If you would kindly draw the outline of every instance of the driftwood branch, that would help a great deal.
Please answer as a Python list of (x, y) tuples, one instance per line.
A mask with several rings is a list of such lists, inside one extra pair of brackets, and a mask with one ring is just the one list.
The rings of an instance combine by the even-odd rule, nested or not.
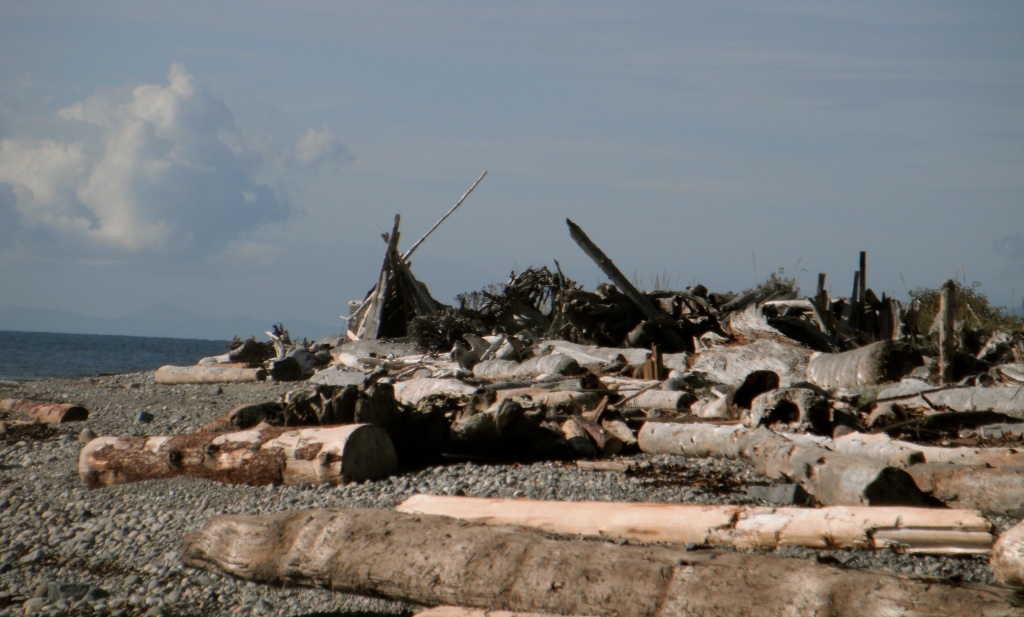
[(487, 174), (486, 169), (476, 180), (472, 185), (462, 196), (451, 209), (450, 209), (421, 237), (401, 256), (403, 261), (407, 261), (415, 250), (420, 246), (425, 239), (432, 233), (458, 208), (462, 205), (462, 204)]

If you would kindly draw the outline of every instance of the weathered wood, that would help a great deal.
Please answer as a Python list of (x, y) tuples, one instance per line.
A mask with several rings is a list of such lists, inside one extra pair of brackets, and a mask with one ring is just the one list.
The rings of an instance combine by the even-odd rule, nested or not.
[(996, 580), (1005, 585), (1016, 587), (1024, 587), (1024, 520), (999, 536), (992, 549), (990, 564)]
[[(558, 616), (551, 613), (542, 613), (515, 611), (492, 610), (450, 606), (442, 606), (424, 610), (414, 613), (412, 617), (567, 617), (565, 616)], [(570, 617), (584, 617), (582, 616), (567, 616)]]
[(502, 360), (498, 359), (479, 362), (473, 366), (473, 373), (475, 378), (490, 381), (498, 381), (538, 377), (542, 375), (578, 375), (584, 372), (577, 361), (563, 354), (549, 354), (528, 359), (520, 363), (510, 360)]
[(930, 500), (915, 484), (911, 476), (903, 468), (881, 462), (833, 451), (814, 444), (801, 443), (763, 428), (751, 430), (741, 426), (724, 426), (693, 424), (665, 424), (648, 422), (642, 427), (637, 437), (641, 450), (648, 453), (693, 456), (715, 456), (747, 459), (758, 472), (771, 479), (786, 478), (800, 485), (822, 505), (930, 505)]
[(809, 358), (806, 371), (806, 379), (817, 386), (828, 388), (849, 388), (872, 385), (893, 381), (897, 381), (925, 362), (921, 352), (907, 345), (886, 340), (877, 342), (849, 351), (835, 354), (816, 352)]
[(647, 360), (651, 351), (640, 348), (626, 348), (604, 347), (593, 345), (583, 345), (561, 340), (544, 340), (537, 344), (539, 349), (550, 349), (552, 353), (560, 353), (574, 358), (582, 365), (595, 361), (607, 363), (613, 363), (621, 355), (630, 366), (642, 366)]
[(687, 391), (672, 391), (653, 389), (639, 391), (635, 396), (631, 396), (615, 406), (625, 408), (652, 409), (669, 409), (679, 411), (688, 411), (697, 398), (693, 394)]
[(907, 471), (913, 478), (918, 487), (952, 507), (976, 509), (987, 513), (1002, 514), (1017, 517), (1024, 516), (1024, 466), (1005, 466), (995, 468), (938, 463), (925, 463), (908, 467)]
[(245, 365), (235, 365), (215, 364), (213, 365), (176, 366), (169, 365), (161, 367), (154, 373), (154, 379), (157, 384), (168, 385), (210, 383), (239, 383), (265, 381), (267, 377), (267, 371), (260, 367), (252, 368)]
[[(752, 400), (748, 409), (743, 411), (742, 423), (749, 427), (784, 425), (790, 428), (807, 428), (817, 435), (830, 435), (832, 428), (831, 413), (832, 409), (831, 402), (817, 390), (810, 388), (791, 387), (771, 390), (758, 395)], [(734, 402), (737, 395), (733, 394)]]
[(223, 416), (206, 423), (199, 427), (195, 432), (219, 432), (243, 430), (250, 428), (282, 412), (284, 408), (284, 404), (277, 402), (262, 402), (264, 403), (246, 404), (235, 407)]
[(661, 333), (672, 347), (671, 351), (694, 351), (693, 341), (682, 335), (675, 323), (664, 323), (670, 320), (666, 314), (660, 311), (642, 294), (629, 281), (597, 245), (593, 243), (581, 228), (570, 220), (566, 219), (572, 238), (580, 247), (598, 266), (613, 283), (636, 307), (647, 320), (657, 322), (665, 327), (660, 328)]
[(219, 515), (197, 532), (185, 536), (181, 556), (187, 566), (219, 570), (237, 577), (267, 584), (329, 587), (335, 591), (385, 597), (424, 605), (456, 605), (497, 610), (646, 617), (749, 615), (754, 605), (759, 616), (890, 617), (894, 615), (940, 615), (986, 617), (1020, 615), (1021, 602), (1013, 590), (967, 584), (959, 585), (829, 566), (809, 560), (788, 559), (767, 555), (706, 551), (690, 552), (671, 547), (619, 545), (615, 543), (553, 539), (533, 530), (467, 524), (444, 517), (377, 510), (302, 510), (268, 516)]
[(694, 373), (704, 373), (709, 381), (736, 386), (740, 385), (751, 372), (762, 370), (773, 371), (779, 375), (781, 385), (786, 386), (806, 379), (805, 375), (808, 359), (813, 352), (809, 348), (774, 338), (761, 338), (747, 345), (717, 346), (707, 349), (697, 355), (690, 370)]
[(396, 214), (391, 234), (387, 236), (387, 245), (383, 261), (376, 284), (359, 307), (350, 318), (349, 329), (357, 339), (376, 339), (379, 335), (382, 321), (384, 306), (392, 283), (391, 274), (392, 254), (396, 252), (399, 236), (400, 215)]
[(66, 403), (31, 401), (16, 399), (0, 399), (0, 411), (11, 411), (23, 414), (41, 423), (54, 424), (76, 421), (84, 421), (88, 419), (89, 413), (85, 407), (76, 404)]
[(816, 509), (785, 507), (724, 506), (606, 502), (571, 502), (428, 495), (415, 495), (395, 508), (400, 512), (449, 516), (475, 523), (524, 526), (555, 533), (626, 538), (642, 541), (768, 549), (784, 546), (801, 546), (826, 549), (839, 548), (879, 549), (892, 547), (902, 551), (938, 554), (988, 553), (994, 540), (990, 522), (978, 513), (965, 510), (883, 507), (832, 507)]
[(185, 475), (235, 484), (335, 484), (352, 480), (359, 481), (384, 477), (393, 473), (397, 466), (396, 453), (386, 433), (377, 426), (356, 424), (334, 427), (295, 429), (263, 426), (247, 431), (228, 433), (196, 433), (172, 436), (98, 437), (84, 446), (79, 457), (79, 474), (85, 486), (92, 488)]
[(599, 451), (590, 435), (584, 426), (580, 418), (573, 416), (565, 420), (561, 425), (561, 429), (571, 449), (577, 456), (589, 458), (598, 457)]
[(451, 208), (422, 236), (401, 256), (403, 260), (408, 260), (413, 253), (426, 239), (432, 233), (457, 209), (458, 209), (484, 178), (489, 173), (485, 170), (474, 182), (471, 186)]
[(956, 348), (955, 335), (956, 295), (956, 282), (948, 279), (941, 288), (939, 298), (939, 308), (937, 317), (939, 358), (939, 379), (942, 384), (952, 382), (954, 378), (953, 367), (954, 357)]
[(395, 399), (402, 403), (410, 405), (416, 405), (427, 397), (439, 394), (452, 397), (468, 397), (476, 393), (480, 389), (462, 381), (455, 379), (416, 378), (394, 383), (394, 391)]

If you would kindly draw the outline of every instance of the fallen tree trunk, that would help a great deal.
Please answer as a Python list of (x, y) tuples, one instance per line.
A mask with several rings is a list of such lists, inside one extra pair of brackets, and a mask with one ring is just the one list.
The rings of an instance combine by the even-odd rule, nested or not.
[(990, 564), (997, 581), (1005, 585), (1016, 587), (1024, 587), (1024, 522), (1020, 522), (1002, 534), (993, 546)]
[(889, 341), (880, 341), (853, 350), (840, 353), (814, 353), (808, 361), (806, 372), (807, 380), (818, 386), (826, 388), (850, 388), (877, 384), (887, 382), (898, 381), (924, 362), (921, 352), (906, 344)]
[(268, 373), (262, 368), (251, 368), (245, 365), (236, 365), (214, 364), (212, 365), (177, 366), (168, 365), (158, 368), (154, 375), (154, 379), (157, 384), (170, 385), (206, 383), (236, 383), (265, 381)]
[(64, 403), (28, 401), (17, 399), (0, 399), (0, 411), (11, 411), (23, 414), (41, 423), (54, 424), (76, 421), (83, 421), (88, 419), (89, 413), (85, 407), (76, 404)]
[(871, 617), (932, 614), (994, 617), (1019, 614), (1022, 601), (1012, 590), (976, 585), (952, 585), (763, 555), (709, 551), (691, 552), (660, 546), (636, 546), (551, 539), (538, 531), (471, 525), (443, 517), (376, 510), (305, 510), (269, 516), (222, 515), (212, 518), (201, 531), (186, 535), (181, 555), (186, 565), (223, 571), (239, 578), (275, 585), (297, 584), (389, 598), (426, 605), (453, 605), (500, 610), (637, 617), (690, 615), (750, 615), (754, 610), (764, 617), (801, 615)]
[(541, 341), (538, 345), (539, 349), (550, 348), (555, 353), (563, 354), (572, 357), (581, 365), (588, 364), (594, 361), (599, 361), (605, 363), (614, 363), (621, 355), (628, 365), (641, 366), (648, 360), (651, 353), (648, 349), (603, 347), (592, 345), (583, 345), (561, 340), (552, 339)]
[(642, 451), (650, 453), (692, 456), (715, 456), (747, 459), (758, 472), (771, 479), (786, 478), (800, 485), (822, 505), (904, 505), (919, 506), (932, 505), (932, 501), (916, 486), (913, 479), (902, 467), (832, 451), (814, 444), (806, 444), (763, 428), (750, 430), (743, 427), (696, 424), (669, 424), (648, 422), (642, 427), (637, 437)]
[(767, 549), (789, 546), (820, 548), (896, 549), (907, 552), (939, 554), (988, 553), (992, 545), (991, 523), (979, 514), (964, 510), (881, 507), (833, 507), (821, 509), (634, 503), (590, 502), (568, 502), (428, 495), (414, 495), (395, 508), (400, 512), (448, 516), (476, 523), (523, 526), (555, 533), (635, 539), (641, 541)]
[(185, 475), (235, 484), (265, 485), (338, 483), (378, 478), (393, 474), (397, 466), (396, 453), (386, 433), (375, 425), (354, 424), (334, 427), (297, 429), (266, 427), (232, 433), (196, 433), (172, 436), (100, 437), (89, 442), (80, 452), (79, 473), (84, 484), (91, 488)]
[(591, 409), (597, 406), (601, 399), (600, 395), (594, 392), (565, 390), (555, 390), (532, 388), (511, 388), (495, 391), (496, 395), (499, 400), (524, 396), (528, 396), (535, 402), (551, 408), (574, 405), (582, 409)]

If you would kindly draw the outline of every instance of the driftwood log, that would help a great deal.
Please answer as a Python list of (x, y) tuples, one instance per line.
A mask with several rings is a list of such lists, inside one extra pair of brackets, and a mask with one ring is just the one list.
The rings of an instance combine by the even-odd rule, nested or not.
[(166, 385), (205, 383), (233, 383), (265, 381), (268, 373), (262, 368), (253, 368), (243, 365), (210, 364), (210, 365), (178, 366), (167, 365), (157, 369), (153, 377), (156, 383)]
[(998, 539), (993, 547), (990, 562), (993, 573), (998, 581), (1003, 584), (1015, 587), (1024, 587), (1024, 520), (1002, 534)]
[(922, 490), (952, 507), (976, 509), (989, 513), (1002, 514), (1018, 517), (1024, 515), (1024, 466), (1006, 466), (994, 468), (983, 466), (972, 466), (938, 463), (924, 463), (907, 468), (907, 472), (912, 476), (916, 485)]
[(917, 486), (912, 478), (902, 467), (835, 451), (813, 444), (802, 443), (764, 428), (750, 430), (740, 426), (724, 426), (701, 424), (668, 424), (648, 422), (639, 430), (638, 439), (641, 450), (648, 453), (693, 456), (715, 456), (729, 458), (743, 458), (749, 461), (758, 472), (771, 479), (786, 478), (800, 485), (822, 505), (898, 505), (925, 506), (934, 503)]
[(826, 353), (816, 352), (809, 359), (806, 372), (807, 380), (818, 386), (828, 388), (850, 388), (877, 384), (887, 382), (898, 381), (924, 362), (921, 352), (906, 344), (889, 341), (879, 341), (853, 350), (840, 353)]
[(399, 512), (448, 516), (476, 523), (523, 526), (555, 533), (627, 538), (641, 541), (767, 549), (789, 546), (820, 548), (896, 549), (900, 551), (939, 554), (988, 553), (992, 545), (991, 523), (979, 514), (967, 510), (883, 507), (834, 507), (815, 509), (789, 507), (715, 506), (668, 504), (594, 502), (568, 502), (428, 495), (415, 495), (396, 507)]
[(91, 488), (185, 475), (235, 484), (267, 485), (337, 483), (379, 478), (392, 474), (397, 467), (396, 452), (386, 433), (377, 426), (355, 424), (335, 427), (295, 429), (262, 426), (246, 431), (231, 433), (196, 433), (172, 436), (100, 437), (89, 442), (80, 452), (79, 473), (84, 484)]
[[(559, 616), (549, 613), (541, 613), (529, 612), (492, 610), (450, 606), (442, 606), (428, 609), (414, 613), (413, 617), (567, 617), (565, 616)], [(570, 617), (585, 617), (583, 616), (567, 616)]]
[(1002, 616), (1019, 615), (1024, 603), (1013, 590), (975, 585), (954, 585), (829, 566), (809, 561), (762, 555), (709, 551), (689, 552), (673, 548), (552, 539), (533, 530), (473, 525), (443, 517), (376, 510), (305, 510), (269, 516), (222, 515), (213, 518), (202, 529), (185, 537), (181, 558), (189, 566), (220, 570), (240, 578), (268, 584), (328, 587), (338, 591), (386, 597), (425, 605), (453, 605), (500, 610), (628, 617), (692, 615), (750, 615), (755, 613), (764, 617), (801, 615), (874, 617), (904, 615)]
[(76, 421), (83, 421), (88, 419), (89, 413), (85, 407), (75, 404), (65, 403), (29, 401), (17, 399), (0, 399), (0, 411), (11, 411), (23, 414), (41, 423), (53, 424)]

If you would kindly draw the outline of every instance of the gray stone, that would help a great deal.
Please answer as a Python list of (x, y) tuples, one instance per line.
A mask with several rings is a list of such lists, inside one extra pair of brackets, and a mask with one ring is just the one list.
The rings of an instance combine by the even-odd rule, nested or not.
[(86, 427), (80, 433), (78, 437), (78, 441), (84, 444), (86, 444), (93, 440), (97, 438), (97, 434), (90, 428)]
[(148, 424), (154, 420), (154, 416), (150, 413), (144, 410), (140, 411), (136, 417), (136, 423), (144, 424)]
[(37, 549), (20, 558), (19, 562), (23, 564), (27, 564), (32, 563), (39, 560), (43, 558), (44, 554), (41, 549)]

